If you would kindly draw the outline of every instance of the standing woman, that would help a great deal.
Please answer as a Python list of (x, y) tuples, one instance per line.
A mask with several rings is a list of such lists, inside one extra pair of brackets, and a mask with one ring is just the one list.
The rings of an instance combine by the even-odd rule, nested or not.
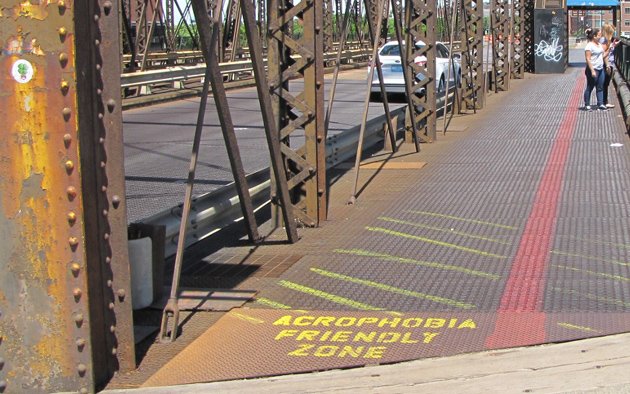
[(600, 38), (600, 42), (604, 48), (604, 69), (605, 73), (604, 77), (603, 94), (603, 103), (608, 108), (614, 108), (614, 105), (608, 102), (608, 92), (613, 73), (614, 55), (614, 47), (615, 43), (613, 38), (615, 31), (615, 27), (611, 24), (603, 24), (602, 31), (602, 37)]
[(586, 29), (587, 44), (585, 48), (585, 55), (586, 65), (585, 72), (587, 84), (584, 95), (585, 110), (589, 111), (593, 109), (590, 104), (590, 100), (592, 89), (596, 87), (597, 109), (604, 111), (608, 108), (604, 105), (603, 98), (604, 73), (604, 61), (603, 59), (605, 50), (599, 41), (601, 34), (599, 29)]

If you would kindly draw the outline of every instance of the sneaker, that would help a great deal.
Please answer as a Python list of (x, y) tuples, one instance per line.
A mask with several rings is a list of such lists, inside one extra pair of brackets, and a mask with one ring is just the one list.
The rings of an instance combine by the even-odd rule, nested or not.
[(600, 111), (607, 111), (608, 109), (608, 107), (604, 105), (601, 105), (596, 108)]
[(605, 105), (607, 106), (605, 107), (609, 108), (613, 108), (616, 106), (614, 105), (609, 103)]
[(593, 110), (592, 106), (588, 105), (587, 105), (583, 107), (584, 111), (591, 111)]

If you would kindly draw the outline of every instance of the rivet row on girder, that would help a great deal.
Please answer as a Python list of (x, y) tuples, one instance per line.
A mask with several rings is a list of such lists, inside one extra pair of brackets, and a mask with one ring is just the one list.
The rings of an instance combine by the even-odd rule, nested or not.
[[(105, 100), (102, 87), (97, 87), (95, 92), (98, 99), (100, 99), (102, 104), (99, 108), (105, 108), (111, 115), (117, 108), (116, 100), (111, 97)], [(98, 138), (101, 152), (99, 165), (103, 173), (101, 179), (107, 179), (107, 163), (105, 159), (107, 157), (106, 150), (106, 136), (104, 134)], [(111, 235), (109, 230), (105, 229), (102, 238), (106, 244), (105, 251), (106, 249), (105, 263), (110, 266), (112, 262), (111, 252), (113, 247), (110, 244)], [(106, 185), (101, 185), (101, 189), (104, 206), (101, 211), (102, 216), (105, 220), (109, 220), (109, 212), (108, 189)], [(105, 17), (112, 17), (111, 13), (113, 5), (112, 1), (107, 0), (102, 3), (102, 10)], [(113, 195), (111, 199), (111, 205), (115, 210), (120, 206), (120, 197), (117, 195)], [(98, 10), (94, 17), (94, 21), (96, 25), (96, 30), (101, 31), (98, 25), (101, 21), (102, 14)], [(112, 292), (112, 300), (108, 302), (108, 309), (113, 315), (115, 310), (114, 296)], [(111, 277), (111, 270), (106, 270), (110, 273), (110, 277), (106, 282), (107, 287), (114, 290), (114, 286), (113, 277)], [(103, 121), (105, 117), (105, 110), (99, 109), (97, 116), (99, 121)], [(98, 37), (94, 41), (95, 51), (99, 51), (102, 43)], [(118, 289), (118, 294), (119, 302), (123, 302), (125, 293), (123, 289)], [(112, 356), (117, 357), (117, 349), (114, 345), (110, 351)], [(114, 324), (109, 327), (110, 334), (115, 335), (116, 328)], [(102, 69), (102, 64), (97, 64), (96, 68), (99, 73)], [(115, 316), (111, 316), (109, 321), (116, 322)], [(113, 339), (111, 343), (117, 343)]]
[[(81, 265), (74, 257), (69, 263), (69, 269), (74, 282), (71, 296), (76, 304), (80, 306), (83, 292), (80, 286), (81, 281), (79, 281), (81, 270)], [(74, 140), (73, 135), (68, 132), (63, 135), (63, 144), (67, 151), (67, 157), (79, 147), (73, 147)], [(67, 174), (71, 183), (76, 180), (75, 173), (76, 163), (71, 159), (67, 159), (64, 165)], [(78, 329), (82, 328), (85, 322), (84, 313), (80, 309), (73, 312), (73, 319)], [(76, 209), (70, 208), (66, 215), (67, 221), (69, 228), (73, 229), (76, 223), (77, 219)], [(71, 185), (66, 187), (66, 195), (69, 203), (75, 203), (78, 192), (75, 186)], [(67, 97), (71, 87), (69, 82), (62, 78), (59, 82), (59, 87), (61, 95)], [(69, 236), (68, 243), (72, 252), (76, 253), (80, 243), (78, 237), (74, 236)], [(83, 353), (87, 340), (80, 336), (76, 340), (78, 355), (84, 355)], [(69, 33), (67, 27), (63, 26), (58, 28), (59, 39), (61, 43), (65, 43)], [(86, 364), (79, 362), (76, 367), (77, 375), (82, 378), (86, 377), (87, 368)], [(62, 52), (59, 55), (59, 63), (62, 69), (67, 67), (69, 60), (68, 53)], [(61, 112), (62, 117), (66, 123), (69, 123), (72, 117), (72, 110), (68, 107), (64, 107)], [(57, 4), (61, 16), (66, 12), (66, 5), (64, 0), (59, 0)], [(87, 388), (83, 387), (78, 391), (83, 392), (88, 392)], [(74, 228), (75, 232), (81, 230)]]
[[(5, 392), (7, 386), (7, 382), (1, 377), (0, 378), (0, 393), (4, 393), (4, 390)], [(4, 368), (5, 363), (4, 358), (0, 357), (0, 372), (2, 372)], [(2, 346), (3, 340), (2, 336), (0, 336), (0, 346)], [(2, 316), (2, 312), (0, 310), (0, 317)]]

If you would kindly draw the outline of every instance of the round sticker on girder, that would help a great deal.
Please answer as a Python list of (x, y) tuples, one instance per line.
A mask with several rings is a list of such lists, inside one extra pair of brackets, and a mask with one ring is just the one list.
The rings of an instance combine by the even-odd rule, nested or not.
[(29, 61), (22, 59), (16, 61), (13, 65), (12, 70), (12, 75), (15, 80), (19, 83), (28, 83), (32, 78), (34, 74), (34, 70), (32, 65)]

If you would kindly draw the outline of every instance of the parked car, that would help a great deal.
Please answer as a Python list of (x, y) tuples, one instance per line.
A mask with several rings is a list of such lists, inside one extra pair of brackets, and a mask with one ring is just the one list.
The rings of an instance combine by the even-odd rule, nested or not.
[[(378, 51), (379, 59), (381, 63), (384, 81), (387, 93), (402, 94), (406, 94), (403, 71), (403, 66), (401, 62), (400, 47), (397, 41), (389, 41), (382, 46)], [(436, 73), (435, 82), (438, 95), (442, 94), (446, 88), (446, 79), (450, 75), (450, 79), (449, 86), (461, 87), (461, 71), (460, 58), (459, 54), (453, 56), (453, 67), (450, 74), (448, 72), (449, 64), (449, 49), (441, 42), (436, 42)], [(371, 89), (371, 98), (379, 101), (381, 93), (378, 74), (375, 68)], [(426, 64), (427, 59), (424, 55), (415, 57), (414, 62), (422, 67)], [(426, 44), (422, 41), (417, 41), (415, 45), (418, 50)], [(419, 88), (415, 93), (420, 95), (424, 94), (424, 88)], [(424, 74), (419, 73), (415, 76), (420, 81), (424, 78)], [(368, 74), (373, 65), (371, 61), (368, 67)]]

